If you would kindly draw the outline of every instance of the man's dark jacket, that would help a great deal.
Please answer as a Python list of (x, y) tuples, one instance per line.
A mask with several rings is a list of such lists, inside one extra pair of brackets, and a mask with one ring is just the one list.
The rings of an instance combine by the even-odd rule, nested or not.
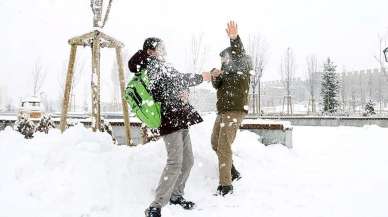
[(180, 95), (183, 91), (189, 91), (189, 87), (202, 83), (202, 76), (195, 74), (186, 74), (178, 72), (177, 70), (167, 63), (154, 57), (148, 56), (143, 50), (139, 50), (134, 56), (132, 56), (128, 63), (129, 68), (131, 72), (137, 73), (145, 69), (147, 72), (148, 77), (150, 81), (150, 90), (155, 101), (160, 102), (161, 104), (161, 125), (159, 129), (161, 136), (169, 134), (182, 129), (186, 129), (190, 126), (203, 121), (198, 112), (187, 102), (182, 102)]
[(247, 112), (248, 108), (248, 99), (250, 80), (250, 72), (252, 69), (252, 63), (251, 59), (245, 52), (243, 45), (239, 36), (234, 40), (230, 39), (231, 46), (223, 51), (220, 56), (225, 58), (229, 58), (229, 63), (223, 63), (221, 69), (225, 72), (211, 82), (213, 87), (217, 89), (217, 109), (219, 113), (223, 113), (233, 111), (238, 111)]

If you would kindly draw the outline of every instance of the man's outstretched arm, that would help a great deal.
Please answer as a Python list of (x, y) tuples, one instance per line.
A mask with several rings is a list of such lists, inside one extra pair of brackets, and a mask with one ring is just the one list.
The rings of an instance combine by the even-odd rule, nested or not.
[(231, 46), (232, 50), (232, 55), (240, 55), (245, 54), (245, 50), (243, 46), (242, 42), (238, 34), (238, 27), (236, 22), (232, 21), (230, 21), (227, 25), (226, 31), (228, 36), (230, 39)]
[(210, 81), (211, 77), (210, 73), (208, 72), (202, 72), (202, 74), (186, 73), (182, 73), (177, 70), (174, 68), (172, 68), (174, 75), (175, 76), (172, 76), (174, 83), (180, 83), (184, 86), (190, 87), (195, 86), (200, 84), (204, 81)]

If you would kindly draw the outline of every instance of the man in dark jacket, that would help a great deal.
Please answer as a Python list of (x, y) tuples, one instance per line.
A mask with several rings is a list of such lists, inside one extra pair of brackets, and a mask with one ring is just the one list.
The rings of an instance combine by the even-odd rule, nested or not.
[(220, 53), (222, 65), (221, 70), (212, 69), (212, 81), (213, 87), (217, 89), (217, 108), (218, 114), (213, 129), (211, 140), (213, 150), (217, 153), (219, 164), (219, 185), (217, 189), (218, 193), (223, 196), (233, 192), (232, 181), (241, 178), (240, 174), (233, 165), (231, 144), (233, 143), (242, 120), (246, 114), (248, 109), (248, 95), (250, 80), (250, 72), (252, 69), (252, 62), (250, 57), (246, 54), (242, 43), (238, 33), (237, 24), (232, 21), (228, 23), (226, 31), (230, 40), (231, 46), (227, 48)]
[(185, 209), (192, 209), (195, 204), (183, 198), (185, 184), (189, 176), (193, 163), (193, 156), (189, 132), (189, 126), (202, 122), (202, 118), (188, 102), (189, 92), (189, 87), (200, 84), (204, 80), (210, 80), (210, 74), (205, 72), (201, 75), (193, 74), (184, 74), (179, 72), (173, 67), (165, 61), (166, 52), (162, 41), (157, 38), (149, 38), (144, 41), (143, 50), (138, 51), (129, 61), (128, 64), (131, 72), (137, 73), (145, 69), (151, 84), (149, 87), (154, 100), (161, 103), (161, 124), (159, 131), (164, 140), (167, 152), (167, 164), (161, 176), (154, 201), (151, 203), (150, 207), (146, 209), (145, 213), (147, 217), (161, 217), (161, 208), (168, 203), (181, 205)]

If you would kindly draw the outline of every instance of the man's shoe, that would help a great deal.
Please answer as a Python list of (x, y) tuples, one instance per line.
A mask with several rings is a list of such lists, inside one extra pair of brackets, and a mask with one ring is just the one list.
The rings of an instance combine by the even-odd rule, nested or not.
[(189, 210), (193, 209), (195, 207), (195, 203), (194, 202), (185, 200), (182, 196), (177, 196), (179, 197), (175, 197), (177, 198), (173, 200), (171, 198), (170, 200), (170, 204), (179, 205), (183, 207), (184, 209)]
[(232, 181), (236, 181), (242, 178), (241, 175), (234, 166), (232, 163), (231, 173)]
[(148, 217), (161, 217), (161, 208), (151, 207), (150, 207), (146, 209), (145, 212), (145, 216)]
[(218, 196), (219, 195), (224, 196), (228, 194), (232, 194), (233, 192), (233, 187), (234, 186), (230, 185), (225, 186), (219, 185), (217, 189)]

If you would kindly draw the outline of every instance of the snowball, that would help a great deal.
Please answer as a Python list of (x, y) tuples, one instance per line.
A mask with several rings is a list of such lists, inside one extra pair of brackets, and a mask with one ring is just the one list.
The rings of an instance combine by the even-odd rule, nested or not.
[(148, 106), (150, 106), (154, 105), (154, 101), (152, 100), (148, 100), (147, 103)]

